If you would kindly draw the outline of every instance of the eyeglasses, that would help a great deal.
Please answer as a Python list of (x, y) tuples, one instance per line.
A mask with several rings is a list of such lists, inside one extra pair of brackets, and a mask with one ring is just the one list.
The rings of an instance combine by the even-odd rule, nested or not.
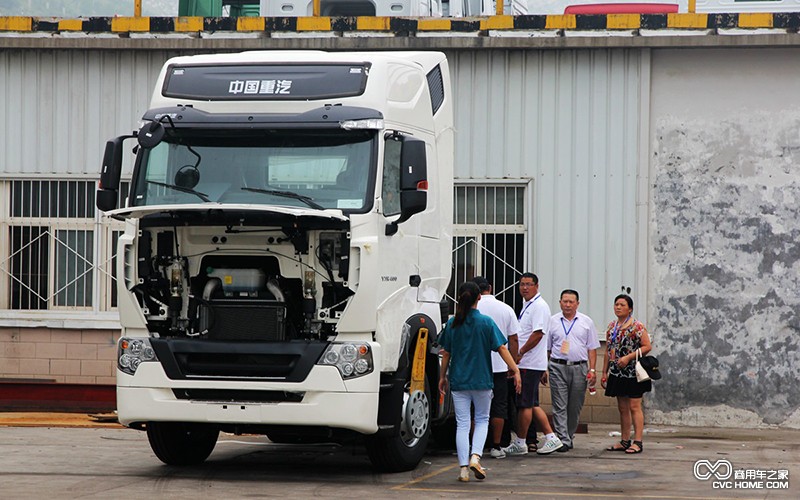
[(530, 287), (536, 285), (533, 283), (519, 283), (519, 286), (522, 287)]

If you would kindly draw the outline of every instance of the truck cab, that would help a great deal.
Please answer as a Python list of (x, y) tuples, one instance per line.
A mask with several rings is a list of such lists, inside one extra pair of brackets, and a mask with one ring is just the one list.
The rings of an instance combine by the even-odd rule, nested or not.
[[(167, 464), (201, 463), (213, 450), (219, 431), (262, 433), (275, 440), (341, 439), (363, 435), (371, 461), (380, 470), (396, 471), (414, 468), (422, 457), (434, 423), (444, 418), (449, 410), (434, 397), (439, 365), (435, 340), (442, 324), (440, 304), (451, 275), (453, 124), (448, 64), (443, 54), (434, 52), (335, 53), (314, 51), (263, 51), (172, 58), (164, 64), (140, 129), (107, 142), (96, 205), (110, 217), (125, 221), (125, 230), (119, 240), (116, 272), (122, 333), (117, 355), (117, 398), (120, 423), (146, 431), (154, 453)], [(137, 143), (128, 197), (118, 208), (122, 159), (127, 141)]]

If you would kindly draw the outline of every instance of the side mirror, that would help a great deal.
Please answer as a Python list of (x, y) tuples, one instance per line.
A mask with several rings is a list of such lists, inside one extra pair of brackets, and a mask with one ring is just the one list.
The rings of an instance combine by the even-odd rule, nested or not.
[(200, 180), (200, 173), (198, 168), (193, 165), (185, 165), (179, 169), (175, 176), (174, 183), (177, 186), (189, 189), (192, 189), (196, 187)]
[(108, 211), (117, 208), (117, 202), (122, 166), (123, 141), (134, 136), (120, 136), (106, 143), (98, 189), (96, 195), (96, 205), (99, 210), (104, 211)]
[(402, 139), (402, 147), (400, 157), (400, 217), (386, 226), (386, 235), (392, 235), (397, 232), (399, 224), (405, 222), (412, 216), (425, 210), (427, 203), (427, 191), (428, 187), (427, 176), (426, 143), (422, 140), (405, 135)]
[(165, 129), (161, 123), (156, 121), (151, 121), (143, 126), (139, 131), (137, 137), (139, 145), (144, 148), (149, 149), (155, 147), (162, 141), (165, 134)]

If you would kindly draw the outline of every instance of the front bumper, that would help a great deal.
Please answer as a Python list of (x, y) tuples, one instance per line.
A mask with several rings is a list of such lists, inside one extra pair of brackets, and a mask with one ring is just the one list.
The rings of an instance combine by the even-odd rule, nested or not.
[[(353, 430), (365, 434), (377, 433), (378, 397), (380, 375), (377, 370), (365, 376), (344, 382), (335, 366), (315, 366), (302, 383), (259, 381), (223, 380), (171, 380), (165, 374), (160, 363), (142, 363), (134, 376), (117, 371), (117, 405), (119, 422), (125, 425), (153, 421), (170, 421), (233, 424), (320, 426)], [(241, 401), (228, 398), (213, 400), (197, 400), (178, 398), (176, 391), (182, 392), (210, 390), (235, 394), (240, 391), (254, 392), (263, 391), (287, 392), (302, 395), (301, 400), (296, 402), (255, 402), (244, 396)]]

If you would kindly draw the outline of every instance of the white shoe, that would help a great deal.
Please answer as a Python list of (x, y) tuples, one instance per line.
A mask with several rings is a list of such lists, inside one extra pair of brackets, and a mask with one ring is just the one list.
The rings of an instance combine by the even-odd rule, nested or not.
[(514, 441), (508, 447), (501, 449), (505, 454), (509, 456), (517, 456), (524, 455), (528, 453), (527, 444), (520, 444)]
[(490, 452), (490, 456), (493, 458), (498, 459), (502, 459), (506, 457), (506, 453), (500, 448), (492, 448)]
[(477, 480), (482, 480), (486, 478), (486, 471), (481, 467), (480, 462), (480, 458), (478, 454), (473, 454), (470, 459), (469, 467), (473, 472)]
[(542, 447), (537, 450), (537, 454), (543, 455), (545, 454), (549, 454), (556, 451), (564, 445), (558, 437), (555, 437), (546, 441)]
[(458, 479), (458, 481), (463, 482), (469, 482), (469, 468), (467, 467), (461, 467)]

